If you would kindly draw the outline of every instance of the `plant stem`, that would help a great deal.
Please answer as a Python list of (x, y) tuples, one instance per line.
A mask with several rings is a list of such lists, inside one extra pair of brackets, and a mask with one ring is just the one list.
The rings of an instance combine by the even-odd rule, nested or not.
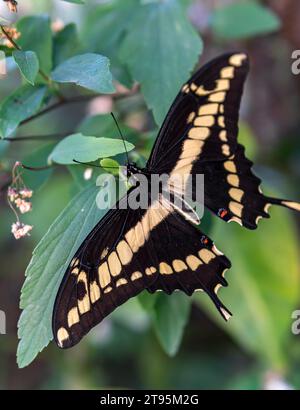
[(49, 169), (53, 167), (53, 165), (49, 165), (38, 167), (33, 167), (22, 164), (21, 163), (22, 168), (27, 170), (34, 171), (41, 171)]
[(14, 47), (15, 48), (20, 51), (21, 51), (21, 47), (17, 44), (9, 34), (4, 28), (2, 25), (0, 26), (3, 33), (10, 42)]
[(29, 140), (27, 141), (42, 140), (54, 140), (66, 137), (67, 136), (75, 133), (75, 131), (71, 131), (69, 132), (61, 133), (42, 135), (34, 135), (15, 137), (8, 137), (1, 139), (5, 141), (15, 142)]
[[(58, 101), (49, 106), (35, 114), (29, 117), (21, 122), (20, 125), (23, 125), (41, 116), (61, 107), (68, 104), (86, 102), (96, 98), (104, 95), (96, 95), (92, 94), (94, 95), (87, 95), (71, 97), (69, 98), (63, 97)], [(129, 97), (136, 94), (135, 90), (127, 93), (121, 94), (112, 94), (107, 96), (111, 96), (114, 100), (121, 100), (121, 99)]]

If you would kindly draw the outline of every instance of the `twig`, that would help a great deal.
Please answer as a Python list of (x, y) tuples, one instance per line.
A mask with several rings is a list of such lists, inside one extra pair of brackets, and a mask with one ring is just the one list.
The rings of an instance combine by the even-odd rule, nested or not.
[(28, 140), (28, 141), (41, 140), (54, 140), (66, 137), (67, 136), (75, 133), (75, 131), (69, 131), (71, 132), (61, 133), (52, 134), (42, 135), (34, 135), (15, 137), (7, 137), (2, 139), (2, 140), (7, 141), (14, 142)]
[[(20, 124), (20, 126), (25, 124), (41, 116), (61, 107), (68, 104), (86, 102), (96, 98), (103, 95), (100, 94), (96, 95), (91, 95), (77, 96), (69, 98), (64, 97), (64, 98), (56, 102), (35, 114), (22, 121)], [(127, 93), (119, 94), (109, 94), (108, 96), (112, 97), (115, 100), (119, 100), (132, 96), (136, 94), (136, 90), (134, 90)]]
[(10, 42), (14, 47), (15, 48), (20, 51), (21, 51), (21, 47), (17, 44), (9, 34), (4, 28), (2, 25), (0, 26), (3, 33)]
[(26, 170), (35, 171), (41, 171), (49, 169), (53, 167), (54, 165), (54, 164), (42, 166), (40, 167), (35, 167), (29, 166), (22, 164), (21, 163), (21, 167)]
[(22, 121), (19, 125), (23, 125), (39, 117), (63, 106), (70, 103), (74, 103), (87, 101), (93, 98), (95, 98), (95, 96), (82, 96), (80, 99), (76, 98), (60, 100), (56, 102), (35, 114)]

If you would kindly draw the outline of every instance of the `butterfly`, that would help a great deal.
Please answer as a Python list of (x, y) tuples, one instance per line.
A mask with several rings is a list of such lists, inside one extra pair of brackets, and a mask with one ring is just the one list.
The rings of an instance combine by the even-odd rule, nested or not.
[[(66, 270), (55, 301), (53, 313), (53, 333), (56, 344), (61, 348), (73, 347), (96, 325), (120, 305), (144, 290), (151, 292), (162, 291), (168, 294), (179, 290), (190, 296), (197, 290), (205, 291), (226, 321), (232, 314), (223, 304), (217, 295), (218, 288), (229, 285), (224, 276), (225, 271), (231, 267), (230, 261), (216, 247), (213, 241), (196, 227), (198, 221), (190, 217), (191, 213), (183, 208), (180, 212), (160, 194), (146, 209), (132, 209), (124, 207), (129, 194), (137, 188), (133, 186), (114, 209), (110, 209), (104, 218), (99, 222), (82, 243)], [(268, 210), (271, 205), (280, 205), (300, 212), (300, 203), (265, 196), (260, 188), (261, 181), (251, 170), (253, 164), (245, 155), (245, 148), (237, 141), (239, 108), (244, 85), (249, 69), (249, 59), (245, 53), (230, 53), (216, 58), (201, 68), (181, 89), (172, 105), (160, 130), (145, 168), (141, 169), (131, 162), (126, 165), (128, 175), (146, 174), (191, 175), (204, 174), (204, 204), (207, 209), (226, 222), (233, 221), (248, 229), (255, 229), (260, 218), (269, 218)], [(184, 187), (172, 186), (177, 195), (182, 195)], [(192, 190), (197, 188), (194, 183)]]

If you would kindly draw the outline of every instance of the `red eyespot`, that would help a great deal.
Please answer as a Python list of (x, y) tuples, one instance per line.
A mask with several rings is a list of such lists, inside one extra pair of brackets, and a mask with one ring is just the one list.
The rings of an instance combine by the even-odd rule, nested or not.
[(227, 210), (222, 208), (222, 210), (221, 208), (218, 212), (218, 216), (223, 219), (225, 218), (228, 213), (228, 212)]
[(201, 241), (204, 245), (205, 245), (209, 244), (209, 240), (206, 236), (202, 236)]

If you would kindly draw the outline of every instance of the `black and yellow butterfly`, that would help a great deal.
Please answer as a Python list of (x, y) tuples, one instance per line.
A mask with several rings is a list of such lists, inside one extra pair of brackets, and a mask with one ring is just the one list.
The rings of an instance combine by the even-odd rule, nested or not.
[[(56, 300), (53, 313), (53, 333), (57, 345), (63, 349), (77, 344), (90, 329), (101, 321), (116, 308), (145, 289), (151, 293), (160, 290), (170, 295), (174, 290), (180, 290), (191, 296), (195, 290), (205, 290), (221, 314), (227, 320), (231, 315), (216, 295), (220, 286), (228, 286), (223, 274), (231, 265), (230, 261), (218, 251), (213, 242), (195, 226), (188, 212), (179, 211), (160, 194), (146, 209), (123, 209), (122, 203), (127, 201), (128, 194), (120, 200), (118, 209), (111, 209), (86, 238), (76, 253), (63, 278)], [(145, 169), (139, 169), (133, 164), (127, 163), (127, 171), (130, 176), (137, 173), (152, 174), (204, 174), (205, 180), (204, 200), (206, 208), (227, 222), (234, 221), (249, 229), (256, 229), (259, 218), (269, 218), (268, 209), (271, 204), (280, 205), (300, 211), (300, 203), (265, 197), (260, 188), (261, 181), (251, 171), (252, 163), (245, 157), (244, 147), (237, 142), (239, 108), (244, 84), (249, 68), (248, 56), (242, 53), (221, 55), (203, 67), (184, 85), (173, 103), (160, 131)]]

